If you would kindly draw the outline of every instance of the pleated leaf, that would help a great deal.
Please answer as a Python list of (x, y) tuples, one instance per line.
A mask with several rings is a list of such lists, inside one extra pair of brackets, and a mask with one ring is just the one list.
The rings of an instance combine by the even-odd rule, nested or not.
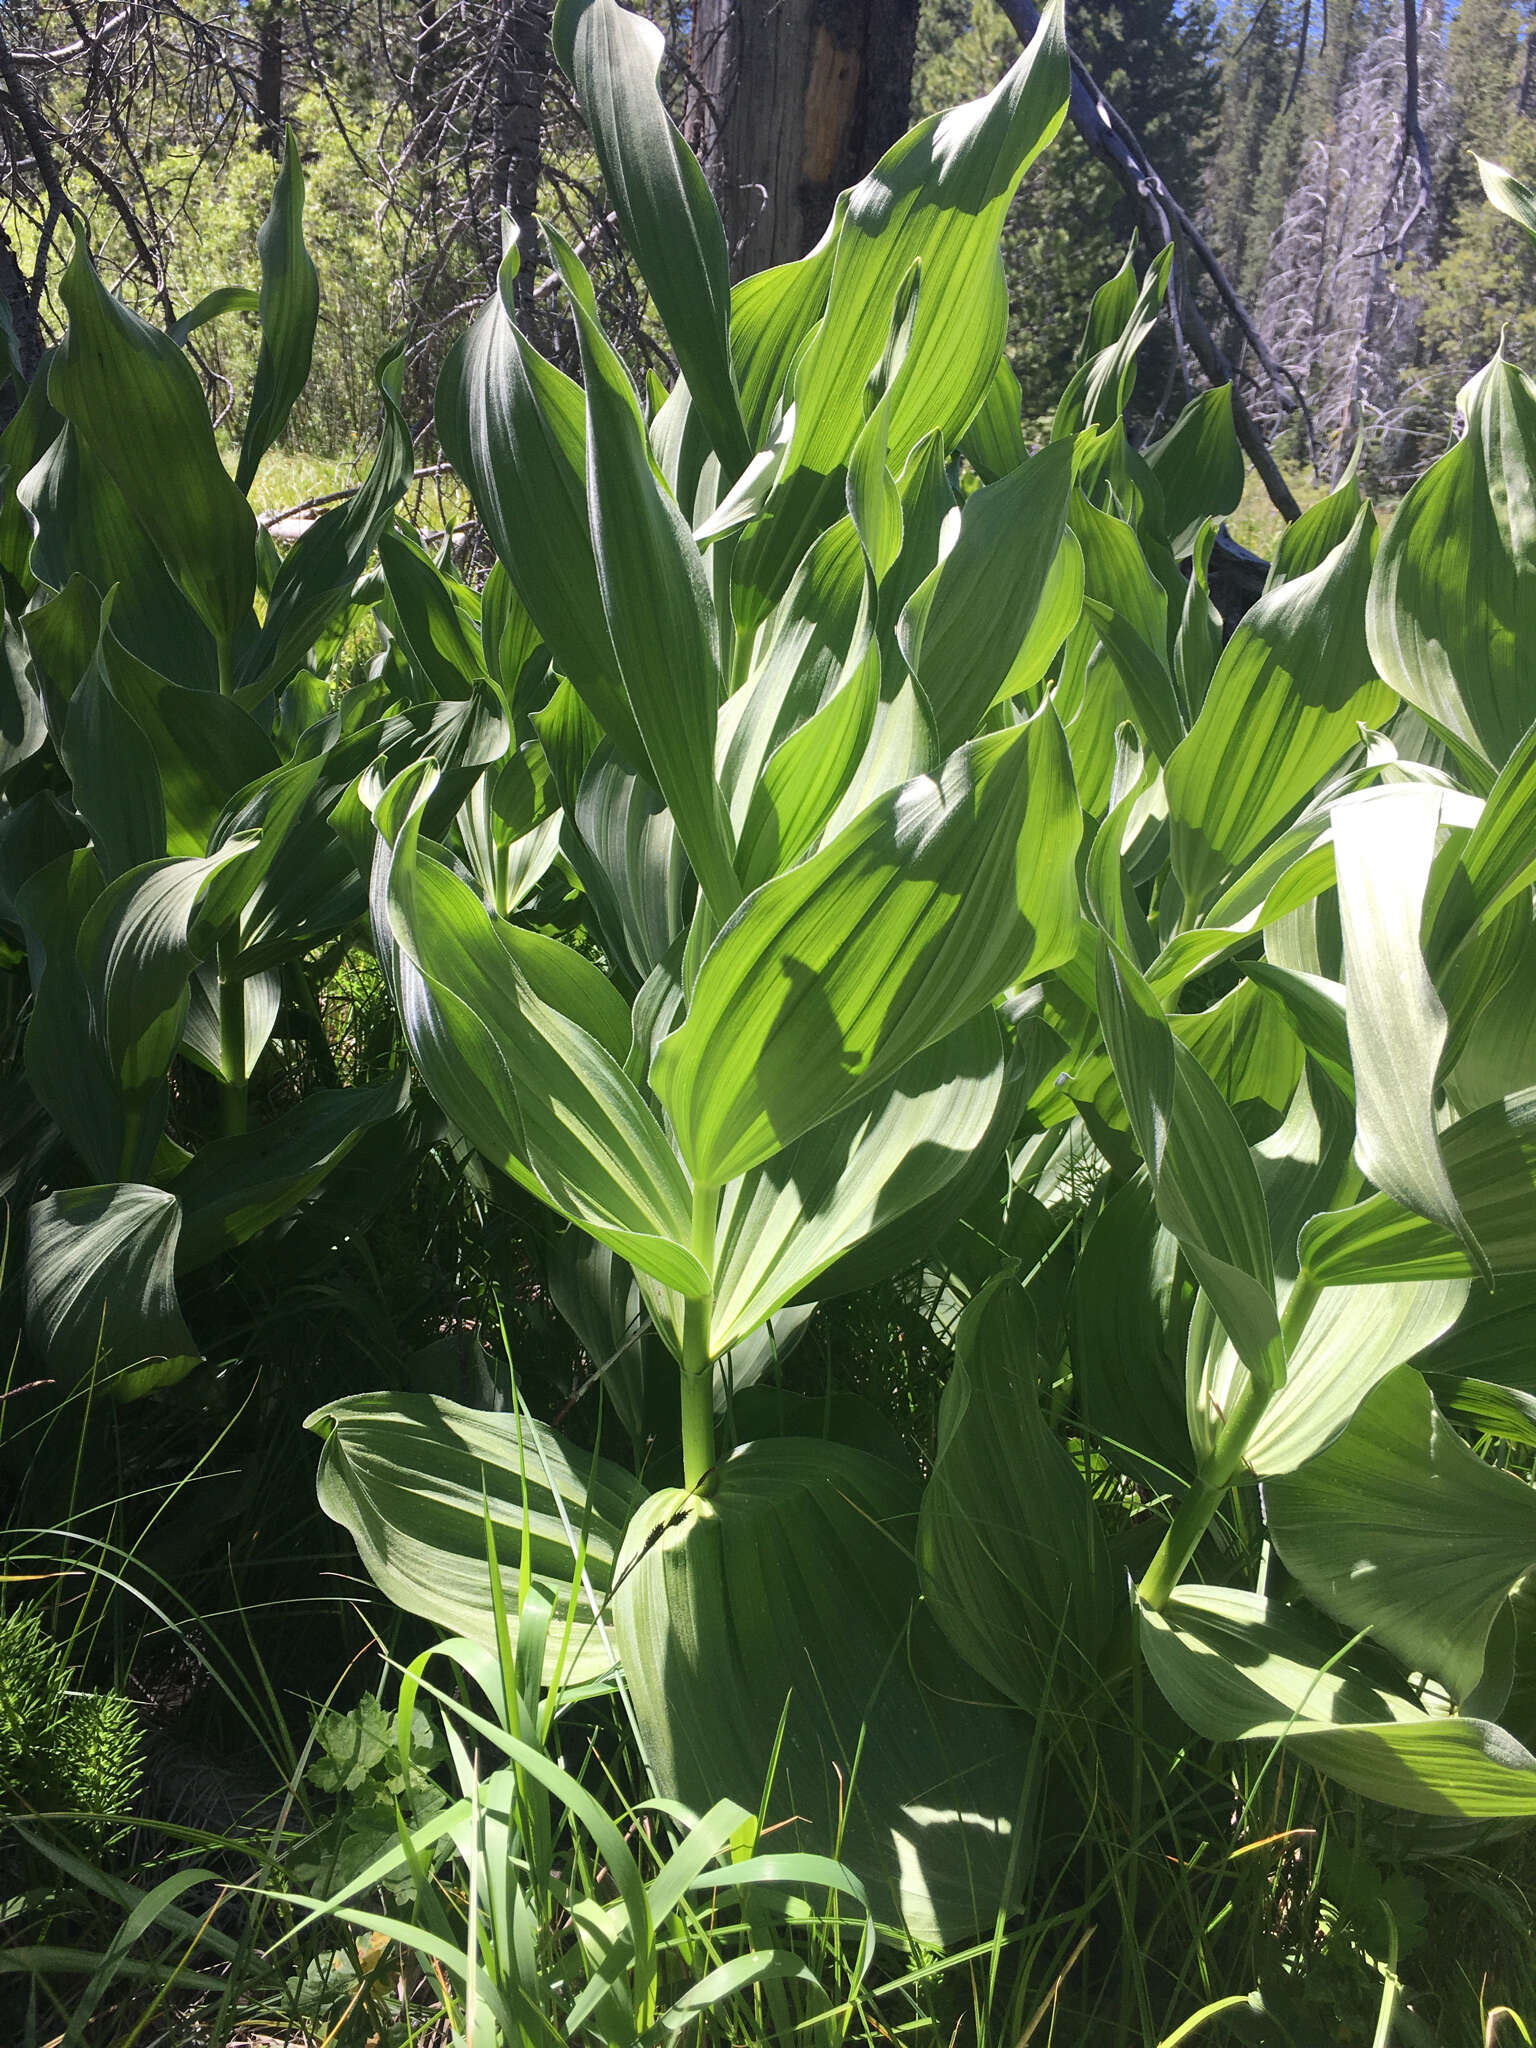
[(182, 349), (105, 290), (80, 238), (58, 287), (70, 324), (49, 371), (49, 398), (92, 448), (214, 638), (230, 646), (250, 615), (256, 584), (256, 521), (251, 509), (223, 466), (198, 376)]
[(969, 1704), (980, 1688), (937, 1640), (916, 1602), (918, 1579), (912, 1556), (918, 1490), (911, 1476), (869, 1454), (827, 1441), (786, 1438), (748, 1444), (713, 1472), (702, 1499), (667, 1493), (653, 1497), (631, 1525), (618, 1566), (615, 1610), (623, 1666), (647, 1757), (662, 1795), (701, 1811), (722, 1794), (766, 1813), (776, 1839), (803, 1850), (840, 1853), (865, 1876), (877, 1920), (926, 1943), (950, 1945), (985, 1927), (1007, 1906), (1016, 1828), (1025, 1815), (1028, 1723), (1010, 1708)]
[(728, 251), (723, 224), (698, 161), (666, 114), (657, 84), (666, 44), (660, 30), (643, 16), (608, 0), (559, 0), (552, 30), (556, 57), (575, 85), (600, 165), (607, 198), (617, 214), (625, 245), (642, 274), (698, 412), (729, 476), (738, 473), (752, 453), (735, 388), (729, 344), (731, 302)]
[(1446, 1013), (1424, 957), (1420, 928), (1444, 807), (1443, 793), (1432, 787), (1406, 783), (1356, 795), (1333, 807), (1332, 820), (1346, 984), (1346, 1009), (1357, 1106), (1356, 1160), (1379, 1189), (1457, 1236), (1476, 1263), (1483, 1264), (1477, 1238), (1456, 1197), (1442, 1153), (1436, 1113), (1436, 1085), (1449, 1031)]
[(709, 578), (687, 522), (653, 463), (639, 406), (622, 363), (598, 325), (591, 282), (571, 252), (552, 235), (551, 244), (576, 318), (586, 383), (588, 498), (599, 585), (622, 683), (651, 764), (695, 873), (717, 917), (724, 919), (740, 900), (728, 819), (713, 769), (721, 684), (718, 633)]
[(280, 436), (308, 378), (319, 309), (319, 282), (303, 238), (305, 182), (297, 139), (291, 127), (286, 132), (284, 160), (274, 187), (270, 209), (257, 238), (262, 274), (257, 310), (262, 338), (236, 473), (237, 488), (248, 493), (264, 454)]
[[(1046, 593), (1064, 539), (1072, 479), (1072, 444), (1057, 442), (997, 481), (972, 493), (963, 506), (954, 545), (907, 605), (897, 630), (902, 651), (922, 687), (936, 719), (941, 750), (947, 754), (974, 736), (988, 708), (1005, 691)], [(1053, 621), (1052, 636), (1058, 647), (1076, 618)]]
[(320, 1506), (352, 1535), (366, 1569), (390, 1602), (495, 1652), (497, 1640), (488, 1555), (487, 1516), (508, 1604), (514, 1605), (525, 1541), (534, 1585), (554, 1607), (544, 1652), (544, 1678), (552, 1682), (568, 1626), (563, 1668), (566, 1683), (599, 1681), (612, 1670), (611, 1638), (598, 1626), (613, 1584), (615, 1559), (625, 1526), (642, 1497), (637, 1481), (603, 1458), (576, 1448), (526, 1413), (485, 1413), (433, 1396), (377, 1393), (350, 1397), (313, 1412), (305, 1424), (323, 1438), (317, 1483)]
[(929, 1202), (963, 1172), (987, 1136), (1003, 1087), (1003, 1054), (998, 1025), (985, 1011), (908, 1063), (887, 1086), (819, 1126), (725, 1191), (719, 1220), (710, 1337), (711, 1356), (723, 1354), (864, 1238)]
[(1443, 729), (1501, 768), (1532, 721), (1523, 651), (1536, 631), (1536, 390), (1522, 371), (1498, 356), (1457, 395), (1466, 433), (1408, 491), (1382, 541), (1368, 604), (1367, 629), (1378, 672), (1398, 693)]
[(202, 1355), (183, 1319), (174, 1286), (175, 1253), (181, 1218), (177, 1196), (150, 1186), (126, 1183), (69, 1189), (35, 1203), (29, 1215), (26, 1270), (26, 1318), (28, 1340), (49, 1372), (66, 1387), (100, 1375), (116, 1399), (132, 1399), (185, 1377)]
[(1392, 710), (1392, 693), (1375, 680), (1361, 620), (1375, 546), (1375, 526), (1369, 507), (1362, 507), (1350, 537), (1317, 568), (1261, 598), (1244, 617), (1220, 658), (1195, 725), (1167, 762), (1166, 782), (1174, 864), (1188, 901), (1197, 905), (1258, 850), (1359, 738), (1360, 723), (1380, 724)]
[(1176, 1712), (1210, 1740), (1284, 1741), (1291, 1753), (1357, 1793), (1411, 1811), (1434, 1816), (1507, 1820), (1536, 1814), (1536, 1759), (1507, 1730), (1481, 1718), (1432, 1716), (1395, 1684), (1368, 1653), (1351, 1649), (1312, 1616), (1241, 1589), (1206, 1586), (1183, 1588), (1161, 1613), (1140, 1611), (1140, 1641), (1153, 1677)]
[(431, 774), (418, 772), (389, 794), (399, 816), (375, 911), (375, 925), (399, 948), (397, 996), (406, 1037), (424, 1080), (445, 1111), (494, 1165), (513, 1175), (640, 1268), (685, 1293), (703, 1293), (706, 1278), (690, 1250), (690, 1197), (683, 1170), (657, 1122), (614, 1056), (591, 1030), (599, 1015), (569, 1016), (539, 994), (474, 891), (420, 846), (421, 805), (430, 789)]
[(1367, 1396), (1342, 1436), (1301, 1468), (1265, 1486), (1269, 1538), (1310, 1599), (1350, 1630), (1365, 1630), (1409, 1668), (1438, 1679), (1459, 1703), (1468, 1700), (1484, 1678), (1490, 1634), (1515, 1583), (1536, 1563), (1536, 1490), (1523, 1480), (1492, 1468), (1474, 1455), (1439, 1412), (1421, 1375), (1404, 1366)]
[(1067, 1704), (1092, 1687), (1114, 1618), (1117, 1588), (1087, 1478), (1049, 1427), (1041, 1407), (1043, 1371), (1025, 1295), (1015, 1281), (999, 1276), (970, 1300), (955, 1329), (955, 1361), (940, 1407), (936, 1459), (922, 1498), (917, 1554), (924, 1590), (940, 1626), (956, 1650), (1000, 1691), (1030, 1712)]
[(1063, 734), (1049, 706), (1024, 726), (976, 740), (950, 758), (937, 777), (921, 777), (882, 797), (818, 854), (756, 891), (720, 933), (701, 967), (685, 1024), (659, 1048), (652, 1076), (696, 1179), (719, 1184), (749, 1170), (870, 1090), (1013, 984), (1046, 971), (1071, 953), (1077, 919), (1074, 859), (1081, 826)]

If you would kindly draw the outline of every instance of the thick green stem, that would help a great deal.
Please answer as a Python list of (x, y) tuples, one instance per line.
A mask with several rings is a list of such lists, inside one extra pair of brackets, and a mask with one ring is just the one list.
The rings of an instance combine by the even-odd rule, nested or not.
[(220, 1063), (223, 1076), (221, 1099), (221, 1129), (225, 1136), (243, 1135), (247, 1127), (247, 1086), (245, 1074), (245, 1003), (243, 979), (238, 972), (238, 939), (232, 936), (220, 942), (217, 951)]
[(1240, 1467), (1247, 1448), (1273, 1393), (1250, 1378), (1245, 1384), (1219, 1434), (1207, 1470), (1197, 1480), (1176, 1513), (1173, 1522), (1138, 1589), (1141, 1602), (1158, 1612), (1165, 1607)]
[(217, 641), (218, 680), (221, 694), (228, 696), (233, 694), (235, 689), (235, 667), (233, 642), (221, 635)]
[[(713, 1370), (708, 1339), (713, 1297), (708, 1291), (702, 1297), (685, 1299), (684, 1309), (681, 1407), (684, 1483), (690, 1490), (699, 1486), (715, 1463)], [(694, 1189), (692, 1223), (692, 1250), (707, 1275), (713, 1271), (719, 1191), (706, 1183)]]

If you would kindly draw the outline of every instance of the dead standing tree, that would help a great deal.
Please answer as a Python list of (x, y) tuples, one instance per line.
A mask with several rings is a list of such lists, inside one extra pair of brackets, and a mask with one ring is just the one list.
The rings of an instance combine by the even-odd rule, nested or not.
[(720, 203), (736, 277), (801, 256), (821, 237), (839, 192), (857, 181), (908, 128), (919, 0), (696, 0), (691, 41), (690, 92), (683, 125)]

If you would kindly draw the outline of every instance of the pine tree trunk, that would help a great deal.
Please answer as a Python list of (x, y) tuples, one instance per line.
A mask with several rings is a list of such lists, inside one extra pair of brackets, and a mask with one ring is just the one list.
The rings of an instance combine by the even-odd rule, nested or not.
[(518, 230), (521, 262), (516, 291), (520, 325), (530, 327), (533, 311), (533, 287), (538, 241), (534, 223), (542, 164), (542, 100), (550, 64), (550, 24), (553, 0), (505, 0), (494, 57), (494, 106), (492, 190), (495, 203), (509, 211)]
[[(0, 290), (15, 338), (21, 376), (29, 381), (35, 375), (42, 355), (43, 343), (36, 307), (15, 249), (4, 228), (0, 226)], [(0, 383), (0, 428), (5, 427), (18, 409), (22, 395), (12, 379)]]
[(820, 238), (839, 192), (862, 176), (907, 129), (919, 0), (697, 0), (692, 41), (693, 90), (684, 123), (723, 212), (736, 277), (800, 256)]
[(260, 146), (276, 157), (281, 157), (285, 142), (284, 71), (284, 24), (281, 0), (268, 0), (258, 16), (255, 103), (260, 126)]

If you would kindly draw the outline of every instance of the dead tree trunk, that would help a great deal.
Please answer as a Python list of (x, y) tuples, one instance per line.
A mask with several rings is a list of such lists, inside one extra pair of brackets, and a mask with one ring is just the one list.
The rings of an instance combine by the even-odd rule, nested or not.
[(735, 277), (800, 256), (820, 238), (838, 193), (861, 177), (907, 129), (919, 0), (696, 0), (692, 40), (690, 101), (684, 123), (724, 214)]
[(267, 0), (257, 17), (257, 57), (254, 84), (254, 102), (259, 124), (259, 146), (275, 157), (281, 158), (285, 145), (285, 43), (282, 0)]
[(534, 222), (542, 165), (542, 101), (550, 67), (550, 25), (553, 0), (504, 0), (493, 59), (494, 99), (492, 147), (492, 194), (495, 204), (508, 210), (517, 227), (522, 261), (516, 288), (519, 321), (527, 330), (532, 326), (534, 281), (539, 245)]

